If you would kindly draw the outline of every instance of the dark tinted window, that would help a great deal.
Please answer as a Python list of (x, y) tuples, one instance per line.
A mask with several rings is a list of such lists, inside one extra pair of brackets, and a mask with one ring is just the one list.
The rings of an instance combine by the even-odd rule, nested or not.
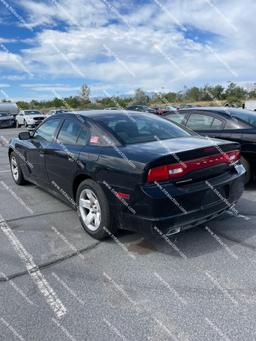
[(6, 117), (11, 116), (7, 113), (0, 113), (0, 117)]
[(89, 131), (89, 127), (85, 126), (87, 127), (82, 127), (82, 128), (78, 137), (77, 142), (78, 145), (85, 145), (87, 144), (90, 133)]
[(223, 121), (219, 119), (215, 118), (214, 118), (211, 128), (211, 129), (220, 130), (223, 128)]
[(183, 124), (185, 120), (186, 115), (185, 113), (181, 113), (177, 112), (172, 114), (168, 114), (164, 117), (167, 118), (169, 120), (170, 120), (176, 123)]
[(33, 136), (34, 139), (41, 141), (51, 142), (55, 133), (56, 129), (58, 126), (60, 122), (60, 120), (58, 119), (51, 119), (53, 120), (49, 120), (42, 124), (35, 132)]
[(256, 127), (256, 113), (246, 110), (235, 110), (230, 109), (229, 111), (232, 116), (254, 127)]
[(96, 125), (91, 125), (90, 132), (90, 134), (89, 145), (102, 146), (115, 146), (120, 144), (116, 138), (107, 131)]
[(212, 116), (202, 114), (192, 113), (189, 118), (187, 122), (186, 126), (194, 130), (206, 130), (210, 129), (214, 119)]
[(183, 129), (168, 121), (160, 117), (148, 114), (117, 114), (102, 115), (94, 117), (94, 120), (100, 122), (102, 126), (109, 130), (113, 135), (118, 137), (119, 140), (126, 144), (132, 144), (150, 142), (152, 141), (169, 139), (181, 137), (190, 136), (191, 134)]
[(81, 130), (81, 126), (80, 123), (74, 120), (65, 120), (63, 125), (62, 126), (58, 135), (57, 140), (58, 143), (69, 144), (76, 144), (78, 138)]

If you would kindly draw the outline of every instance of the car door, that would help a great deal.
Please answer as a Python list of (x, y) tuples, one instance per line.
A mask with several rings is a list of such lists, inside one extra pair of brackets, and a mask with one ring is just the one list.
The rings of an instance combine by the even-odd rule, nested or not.
[(62, 122), (61, 118), (53, 118), (55, 119), (50, 119), (43, 123), (36, 129), (32, 135), (30, 140), (29, 140), (26, 152), (26, 157), (28, 166), (30, 165), (29, 169), (30, 175), (31, 180), (41, 185), (49, 185), (46, 169), (45, 160), (45, 154), (48, 147), (52, 142)]
[(225, 124), (225, 120), (220, 116), (214, 113), (207, 112), (201, 111), (192, 111), (189, 116), (186, 123), (186, 126), (191, 129), (202, 135), (212, 137), (219, 137), (219, 136), (223, 130)]
[(62, 194), (67, 200), (72, 194), (72, 180), (77, 169), (82, 167), (82, 164), (78, 162), (81, 149), (86, 145), (86, 140), (89, 135), (89, 128), (83, 124), (75, 117), (71, 118), (70, 117), (65, 119), (54, 141), (46, 148), (46, 168), (50, 185), (52, 189)]

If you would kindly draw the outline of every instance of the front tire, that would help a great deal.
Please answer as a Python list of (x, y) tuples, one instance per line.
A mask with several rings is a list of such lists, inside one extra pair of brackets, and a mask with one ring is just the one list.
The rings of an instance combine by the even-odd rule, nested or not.
[(20, 125), (16, 119), (16, 128), (19, 128), (20, 126)]
[(24, 126), (27, 128), (28, 125), (25, 119), (24, 121)]
[(18, 159), (14, 152), (13, 151), (10, 155), (10, 163), (11, 171), (14, 182), (18, 185), (24, 185), (26, 182), (23, 175)]
[(77, 209), (80, 221), (82, 225), (86, 232), (96, 239), (100, 240), (104, 239), (117, 231), (117, 228), (114, 227), (112, 221), (110, 214), (110, 210), (108, 202), (105, 194), (99, 184), (92, 180), (88, 179), (83, 181), (78, 188), (76, 197)]

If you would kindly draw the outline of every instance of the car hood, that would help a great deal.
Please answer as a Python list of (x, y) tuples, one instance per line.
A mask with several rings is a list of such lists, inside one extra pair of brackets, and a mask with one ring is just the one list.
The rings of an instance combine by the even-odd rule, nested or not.
[(36, 114), (34, 115), (25, 115), (25, 117), (29, 119), (30, 117), (31, 119), (38, 118), (44, 118), (45, 116), (44, 115)]

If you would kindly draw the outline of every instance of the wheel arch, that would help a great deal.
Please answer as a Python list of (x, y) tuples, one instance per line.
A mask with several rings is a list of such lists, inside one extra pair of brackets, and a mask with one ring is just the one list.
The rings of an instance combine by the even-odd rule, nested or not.
[(92, 179), (89, 175), (85, 174), (80, 174), (76, 176), (73, 181), (72, 192), (74, 201), (76, 198), (76, 196), (77, 190), (81, 182), (88, 179)]
[(8, 157), (10, 158), (11, 153), (15, 151), (14, 150), (12, 147), (9, 147), (8, 152)]

